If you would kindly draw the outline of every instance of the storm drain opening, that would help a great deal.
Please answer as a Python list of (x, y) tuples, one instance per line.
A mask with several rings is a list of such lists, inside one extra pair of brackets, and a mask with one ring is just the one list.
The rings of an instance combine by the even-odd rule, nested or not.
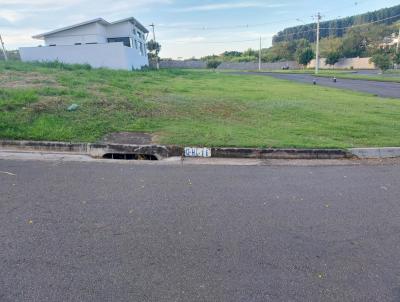
[(103, 157), (105, 159), (124, 160), (140, 160), (157, 161), (158, 159), (155, 155), (145, 154), (130, 154), (112, 153), (106, 153), (108, 154), (104, 154)]

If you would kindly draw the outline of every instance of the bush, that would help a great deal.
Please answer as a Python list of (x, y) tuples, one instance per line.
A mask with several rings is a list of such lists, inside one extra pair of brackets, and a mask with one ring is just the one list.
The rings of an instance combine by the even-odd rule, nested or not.
[(208, 61), (207, 62), (207, 68), (210, 69), (214, 69), (218, 68), (218, 67), (222, 62), (219, 60), (210, 60)]
[(374, 55), (373, 55), (370, 60), (370, 62), (372, 62), (383, 72), (391, 68), (392, 62), (388, 54), (384, 53), (379, 53)]
[(400, 53), (395, 53), (397, 54), (394, 54), (393, 60), (395, 64), (400, 65)]
[(314, 57), (314, 51), (310, 48), (305, 48), (303, 49), (299, 49), (296, 54), (297, 60), (298, 63), (304, 66), (307, 66), (311, 61)]
[(326, 60), (326, 64), (329, 65), (333, 66), (339, 61), (340, 57), (340, 53), (338, 52), (332, 52), (328, 53)]

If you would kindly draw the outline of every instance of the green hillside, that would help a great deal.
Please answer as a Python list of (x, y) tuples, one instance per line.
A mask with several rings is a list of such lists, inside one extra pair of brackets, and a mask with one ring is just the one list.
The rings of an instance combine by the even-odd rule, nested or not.
[[(390, 25), (400, 20), (400, 5), (398, 5), (393, 7), (381, 9), (376, 11), (354, 16), (347, 17), (345, 18), (321, 22), (321, 38), (328, 38), (343, 37), (346, 33), (346, 28), (367, 23), (375, 22), (379, 20), (385, 20), (379, 22), (379, 24)], [(305, 39), (312, 43), (316, 41), (316, 23), (312, 23), (310, 24), (287, 28), (277, 34), (273, 38), (273, 44), (294, 40)]]

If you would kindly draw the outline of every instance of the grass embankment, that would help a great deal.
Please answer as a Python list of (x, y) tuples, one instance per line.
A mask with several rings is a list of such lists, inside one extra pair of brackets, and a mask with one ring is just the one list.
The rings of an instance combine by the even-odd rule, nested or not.
[[(0, 63), (0, 138), (71, 141), (97, 141), (107, 133), (121, 131), (140, 131), (154, 133), (159, 143), (184, 145), (263, 147), (314, 147), (323, 148), (365, 146), (400, 146), (400, 99), (383, 99), (365, 94), (309, 85), (294, 83), (266, 77), (232, 75), (206, 71), (167, 70), (137, 72), (83, 69), (78, 66), (55, 66), (51, 68), (38, 64), (15, 63)], [(81, 105), (77, 111), (69, 113), (66, 109), (72, 102)]]

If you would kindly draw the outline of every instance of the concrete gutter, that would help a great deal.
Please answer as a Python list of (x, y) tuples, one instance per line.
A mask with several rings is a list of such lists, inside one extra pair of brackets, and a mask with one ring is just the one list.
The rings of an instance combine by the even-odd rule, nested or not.
[(212, 157), (221, 158), (246, 158), (269, 159), (335, 159), (350, 158), (354, 156), (345, 150), (335, 149), (280, 149), (258, 148), (212, 148)]
[(387, 158), (393, 158), (400, 157), (400, 147), (387, 147), (383, 148), (354, 148), (349, 150), (350, 153), (359, 158), (366, 159)]
[[(180, 156), (184, 156), (184, 148), (176, 146), (148, 145), (116, 144), (92, 143), (79, 143), (35, 141), (0, 140), (0, 150), (7, 151), (24, 151), (33, 152), (37, 151), (44, 152), (56, 152), (82, 154), (89, 155), (95, 158), (101, 158), (106, 154), (123, 154), (152, 155), (160, 160), (166, 158)], [(237, 158), (260, 159), (335, 159), (358, 158), (389, 158), (400, 157), (400, 148), (358, 148), (346, 150), (338, 149), (282, 149), (260, 148), (211, 148), (211, 153), (213, 158)]]
[(40, 141), (24, 141), (4, 140), (0, 140), (0, 149), (7, 151), (30, 151), (53, 152), (63, 152), (89, 155), (95, 158), (101, 158), (106, 154), (112, 153), (113, 154), (126, 154), (149, 155), (154, 155), (158, 160), (173, 156), (180, 156), (182, 153), (179, 148), (156, 145), (133, 145), (113, 144), (79, 143), (58, 142)]
[[(184, 152), (184, 148), (175, 146), (149, 145), (113, 144), (91, 143), (76, 143), (60, 142), (38, 141), (28, 141), (0, 140), (0, 150), (9, 151), (25, 151), (56, 152), (63, 152), (89, 155), (95, 158), (101, 158), (106, 154), (123, 154), (154, 155), (158, 160), (170, 157), (183, 156)], [(335, 159), (350, 158), (354, 156), (346, 150), (334, 149), (280, 149), (258, 148), (212, 148), (211, 153), (213, 158), (238, 158), (261, 159)]]
[[(141, 145), (90, 143), (71, 143), (63, 142), (31, 141), (0, 140), (0, 151), (48, 152), (59, 153), (71, 153), (85, 155), (89, 155), (95, 158), (101, 158), (106, 154), (125, 154), (148, 155), (153, 155), (159, 160), (170, 157), (179, 157), (184, 155), (184, 148), (175, 146), (149, 145)], [(400, 147), (391, 147), (389, 148), (356, 148), (347, 150), (335, 149), (280, 149), (258, 148), (211, 148), (211, 154), (213, 158), (237, 158), (260, 159), (339, 159), (352, 158), (369, 159), (392, 158), (400, 157)]]

